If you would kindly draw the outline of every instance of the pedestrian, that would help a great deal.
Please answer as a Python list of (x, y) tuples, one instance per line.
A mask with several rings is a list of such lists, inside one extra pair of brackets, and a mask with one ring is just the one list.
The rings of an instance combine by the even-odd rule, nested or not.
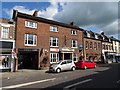
[(6, 56), (4, 60), (5, 66), (6, 67), (8, 67), (8, 57)]

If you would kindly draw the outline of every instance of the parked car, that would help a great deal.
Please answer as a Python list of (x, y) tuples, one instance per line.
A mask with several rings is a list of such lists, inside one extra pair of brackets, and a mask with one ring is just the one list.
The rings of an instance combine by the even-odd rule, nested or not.
[(62, 60), (58, 63), (54, 64), (49, 67), (49, 71), (53, 72), (57, 72), (58, 73), (65, 70), (70, 70), (74, 71), (76, 67), (73, 60)]
[(75, 63), (77, 69), (78, 68), (85, 68), (83, 69), (92, 68), (96, 68), (97, 66), (97, 64), (93, 62), (92, 62), (89, 60), (79, 60), (79, 61)]

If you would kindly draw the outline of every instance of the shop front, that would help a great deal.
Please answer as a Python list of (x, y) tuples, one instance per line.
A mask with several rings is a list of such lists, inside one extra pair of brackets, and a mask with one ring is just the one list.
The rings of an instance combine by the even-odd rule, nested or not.
[(18, 68), (21, 69), (38, 69), (38, 64), (39, 56), (38, 58), (39, 54), (39, 49), (20, 49), (22, 48), (18, 49)]
[(73, 57), (74, 49), (69, 47), (63, 47), (60, 52), (61, 56), (61, 60), (73, 60)]
[[(14, 62), (12, 61), (14, 61), (12, 57), (12, 52), (15, 46), (15, 41), (13, 40), (4, 40), (0, 41), (1, 48), (0, 49), (0, 53), (1, 51), (0, 56), (0, 69), (2, 72), (5, 71), (11, 71), (12, 69), (12, 72), (16, 70), (14, 70), (15, 68), (16, 67), (12, 67)], [(15, 65), (14, 64), (14, 66), (15, 66)]]
[(120, 62), (120, 54), (115, 54), (115, 58), (116, 62)]
[(107, 63), (111, 63), (116, 62), (115, 57), (115, 52), (105, 52), (106, 61)]

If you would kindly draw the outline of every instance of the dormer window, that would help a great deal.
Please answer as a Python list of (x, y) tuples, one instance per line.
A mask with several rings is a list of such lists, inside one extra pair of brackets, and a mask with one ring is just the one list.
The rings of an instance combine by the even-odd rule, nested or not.
[(87, 30), (87, 37), (90, 37), (90, 35)]
[(103, 40), (105, 40), (105, 37), (103, 35)]
[(95, 35), (95, 39), (98, 39), (98, 35)]
[(111, 42), (111, 39), (109, 39), (109, 42)]

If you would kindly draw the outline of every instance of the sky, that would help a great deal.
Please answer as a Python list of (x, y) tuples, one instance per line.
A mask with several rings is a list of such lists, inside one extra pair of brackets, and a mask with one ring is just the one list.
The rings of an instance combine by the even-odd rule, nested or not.
[(25, 0), (16, 0), (18, 1), (12, 0), (14, 1), (9, 0), (9, 2), (6, 0), (3, 3), (3, 0), (0, 4), (2, 11), (1, 9), (2, 16), (0, 17), (10, 19), (12, 18), (13, 10), (14, 9), (18, 10), (19, 12), (26, 13), (32, 15), (35, 10), (38, 10), (39, 12), (39, 17), (43, 17), (44, 18), (69, 24), (72, 20), (75, 24), (75, 25), (86, 30), (90, 30), (94, 32), (99, 33), (102, 31), (108, 36), (113, 36), (118, 39), (120, 40), (120, 29), (118, 26), (119, 21), (118, 16), (120, 3), (110, 0), (110, 2), (108, 2), (109, 0), (105, 1), (107, 2), (100, 0), (93, 0), (88, 2), (88, 0), (75, 0), (77, 1), (69, 0), (57, 0), (57, 3), (56, 0), (47, 0), (45, 3), (45, 0), (44, 1), (35, 0), (31, 2), (29, 0), (29, 2)]

